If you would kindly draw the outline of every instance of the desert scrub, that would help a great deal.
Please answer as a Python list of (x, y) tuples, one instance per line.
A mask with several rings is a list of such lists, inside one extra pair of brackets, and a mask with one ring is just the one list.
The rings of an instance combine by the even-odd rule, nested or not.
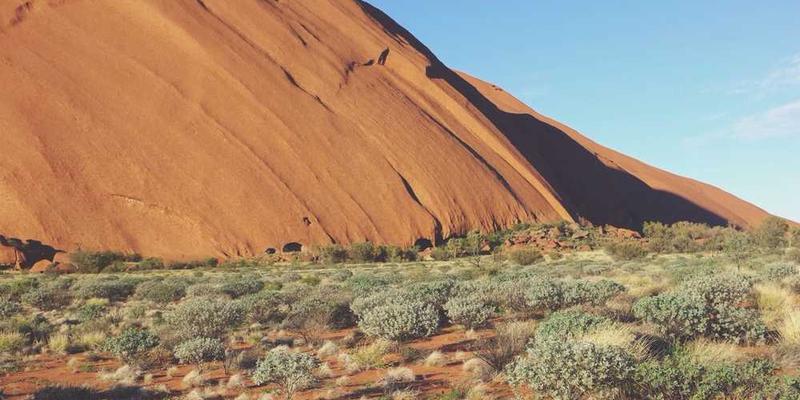
[(589, 343), (579, 343), (566, 341), (543, 341), (529, 348), (526, 355), (510, 365), (506, 370), (507, 381), (513, 386), (526, 386), (535, 392), (557, 399), (580, 399), (592, 395), (600, 395), (615, 390), (623, 390), (631, 381), (635, 367), (635, 360), (622, 349), (611, 346), (600, 346)]
[(655, 325), (665, 334), (673, 340), (686, 340), (702, 336), (714, 339), (729, 340), (742, 343), (754, 343), (764, 340), (767, 330), (757, 311), (740, 307), (740, 304), (751, 297), (751, 282), (743, 277), (733, 275), (705, 276), (686, 282), (675, 291), (641, 299), (633, 306), (634, 316)]
[(607, 317), (585, 313), (577, 310), (567, 310), (553, 313), (538, 325), (536, 333), (536, 342), (553, 341), (562, 341), (568, 339), (573, 339), (589, 332), (603, 325), (610, 325), (612, 321)]
[(127, 255), (117, 252), (105, 251), (101, 252), (83, 251), (78, 251), (70, 255), (71, 260), (81, 272), (88, 273), (98, 273), (115, 263), (128, 262), (136, 262), (141, 261), (141, 257), (137, 255)]
[(345, 367), (349, 372), (357, 372), (371, 369), (382, 368), (386, 366), (386, 357), (392, 347), (392, 343), (385, 340), (378, 340), (373, 343), (359, 348), (350, 354), (342, 354)]
[(282, 348), (277, 348), (267, 353), (265, 358), (258, 361), (255, 369), (252, 374), (252, 380), (257, 385), (263, 385), (272, 383), (277, 385), (287, 400), (291, 399), (297, 391), (302, 390), (311, 386), (317, 381), (313, 371), (319, 366), (319, 361), (313, 356), (303, 353), (294, 353)]
[(357, 263), (381, 262), (386, 260), (386, 254), (383, 248), (379, 246), (376, 246), (370, 242), (364, 242), (362, 243), (353, 243), (347, 251), (347, 256), (350, 261)]
[(708, 303), (712, 305), (729, 305), (734, 306), (748, 299), (751, 295), (751, 290), (754, 283), (747, 277), (736, 274), (723, 274), (721, 275), (709, 275), (689, 280), (682, 284), (679, 290), (684, 293), (701, 297)]
[(108, 299), (110, 301), (125, 301), (134, 291), (139, 281), (128, 278), (119, 278), (115, 276), (105, 276), (96, 278), (80, 280), (74, 287), (76, 296), (83, 299), (98, 298)]
[(450, 298), (445, 304), (444, 308), (450, 321), (455, 324), (459, 324), (468, 329), (472, 329), (480, 327), (486, 324), (495, 312), (494, 306), (486, 301), (482, 296), (476, 295), (461, 295)]
[(99, 319), (107, 312), (108, 301), (104, 299), (89, 299), (77, 310), (75, 316), (78, 321), (85, 322)]
[(13, 354), (17, 352), (23, 348), (26, 344), (25, 337), (21, 334), (17, 332), (0, 332), (0, 354), (4, 353)]
[(173, 331), (177, 338), (185, 340), (196, 338), (223, 338), (228, 331), (234, 329), (244, 321), (244, 311), (241, 304), (233, 302), (208, 298), (191, 298), (181, 303), (165, 315), (165, 320), (167, 324)]
[(475, 356), (481, 359), (493, 369), (495, 373), (499, 373), (519, 355), (523, 353), (534, 334), (536, 329), (536, 323), (531, 321), (518, 321), (500, 324), (496, 329), (496, 335), (492, 337), (478, 340), (471, 348)]
[(769, 281), (780, 281), (786, 278), (792, 277), (798, 275), (798, 270), (796, 266), (791, 264), (784, 264), (781, 263), (777, 264), (773, 264), (766, 267), (762, 274), (763, 279)]
[(149, 301), (156, 304), (167, 304), (178, 301), (187, 295), (188, 282), (182, 279), (172, 278), (173, 279), (155, 280), (147, 281), (142, 283), (136, 288), (135, 295), (136, 299)]
[(433, 305), (418, 300), (399, 298), (393, 303), (381, 304), (371, 309), (363, 310), (360, 315), (359, 327), (368, 335), (396, 341), (401, 341), (429, 336), (436, 332), (439, 326), (440, 317), (439, 313)]
[(243, 297), (240, 300), (247, 319), (251, 322), (264, 324), (281, 322), (287, 315), (289, 308), (288, 302), (280, 292), (276, 291), (264, 291)]
[(544, 260), (544, 257), (540, 251), (534, 248), (524, 248), (511, 251), (508, 256), (509, 260), (518, 265), (526, 266), (535, 264)]
[(776, 366), (765, 360), (754, 360), (744, 363), (736, 364), (724, 363), (713, 365), (704, 365), (694, 361), (684, 352), (679, 351), (661, 360), (653, 360), (640, 364), (635, 370), (636, 393), (644, 398), (661, 399), (685, 399), (710, 400), (719, 398), (762, 399), (792, 399), (791, 395), (797, 396), (800, 392), (772, 376)]
[(258, 277), (250, 276), (240, 276), (238, 277), (231, 277), (226, 279), (222, 284), (220, 288), (221, 292), (235, 299), (247, 295), (257, 293), (264, 288), (264, 284)]
[(526, 297), (526, 304), (529, 311), (540, 311), (557, 310), (583, 304), (602, 305), (610, 298), (624, 291), (625, 287), (613, 281), (605, 280), (594, 282), (579, 280), (568, 280), (540, 279), (534, 278), (528, 286), (524, 293)]
[(16, 332), (22, 335), (25, 340), (27, 346), (36, 343), (46, 343), (54, 329), (54, 328), (43, 315), (37, 314), (30, 316), (22, 316), (18, 315), (0, 322), (1, 330), (9, 332)]
[(37, 308), (43, 311), (49, 311), (67, 307), (72, 301), (72, 299), (69, 292), (61, 288), (51, 284), (47, 284), (32, 289), (26, 293), (21, 298), (22, 302), (29, 305)]
[(103, 349), (127, 362), (136, 362), (148, 351), (158, 346), (159, 340), (157, 336), (146, 329), (136, 328), (129, 328), (117, 336), (108, 338), (104, 344)]
[(317, 256), (320, 262), (327, 264), (338, 264), (346, 262), (348, 257), (347, 250), (342, 245), (336, 244), (331, 244), (333, 245), (321, 246), (316, 250)]
[(613, 242), (606, 245), (604, 249), (615, 261), (630, 261), (645, 258), (648, 254), (646, 249), (639, 243), (635, 241), (624, 241), (620, 242)]
[(327, 329), (342, 329), (354, 326), (356, 322), (356, 318), (349, 306), (349, 298), (332, 292), (325, 296), (320, 293), (314, 293), (309, 296), (295, 301), (290, 305), (288, 313), (282, 323), (283, 328), (298, 332), (307, 343), (314, 343), (321, 332)]
[(219, 339), (209, 338), (194, 338), (186, 341), (180, 344), (175, 348), (174, 355), (182, 364), (190, 364), (199, 365), (205, 362), (217, 361), (225, 359), (225, 345)]
[(393, 282), (387, 277), (361, 273), (363, 274), (358, 274), (351, 277), (346, 281), (346, 285), (348, 286), (355, 296), (360, 297), (368, 296), (383, 290)]
[(8, 300), (0, 299), (0, 318), (7, 318), (12, 316), (21, 312), (22, 310), (21, 306), (16, 302)]

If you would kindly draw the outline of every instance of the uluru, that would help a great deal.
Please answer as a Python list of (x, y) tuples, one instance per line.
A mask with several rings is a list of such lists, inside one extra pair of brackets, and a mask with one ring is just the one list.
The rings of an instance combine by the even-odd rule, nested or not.
[[(51, 0), (0, 0), (0, 236), (40, 242), (58, 249), (109, 249), (173, 258), (250, 256), (294, 243), (306, 246), (366, 241), (410, 245), (421, 239), (436, 241), (475, 230), (492, 231), (522, 222), (579, 221), (638, 230), (645, 221), (691, 221), (748, 228), (759, 224), (769, 213), (716, 187), (654, 168), (596, 143), (571, 128), (538, 113), (499, 87), (444, 65), (427, 47), (383, 12), (360, 0), (150, 0), (128, 1)], [(20, 256), (10, 251), (5, 257), (16, 262)]]

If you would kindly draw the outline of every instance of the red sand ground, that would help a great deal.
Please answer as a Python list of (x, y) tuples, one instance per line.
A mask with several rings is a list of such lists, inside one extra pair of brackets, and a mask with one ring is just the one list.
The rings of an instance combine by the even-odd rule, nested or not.
[[(0, 235), (36, 239), (63, 249), (115, 249), (171, 258), (251, 255), (295, 241), (306, 245), (367, 240), (409, 245), (419, 238), (446, 237), (476, 228), (490, 230), (522, 221), (578, 220), (636, 228), (645, 220), (692, 220), (720, 224), (754, 225), (767, 215), (764, 211), (711, 186), (661, 171), (598, 145), (565, 126), (540, 115), (496, 87), (447, 68), (417, 40), (381, 12), (360, 1), (183, 0), (99, 1), (76, 0), (0, 0)], [(390, 49), (383, 66), (379, 55)]]
[[(0, 377), (0, 384), (9, 400), (22, 400), (46, 385), (85, 386), (100, 390), (110, 388), (113, 383), (101, 380), (96, 372), (72, 372), (67, 366), (68, 358), (77, 357), (83, 365), (92, 365), (93, 369), (113, 371), (120, 366), (119, 362), (108, 358), (97, 362), (85, 362), (85, 355), (57, 356), (50, 355), (38, 356), (25, 364), (27, 370)], [(462, 329), (452, 327), (433, 337), (412, 342), (406, 345), (429, 352), (439, 349), (450, 361), (442, 367), (427, 367), (420, 361), (409, 364), (402, 364), (397, 353), (386, 358), (389, 365), (403, 365), (411, 368), (418, 379), (408, 387), (428, 396), (448, 391), (454, 384), (470, 382), (468, 374), (462, 370), (463, 362), (454, 358), (456, 352), (461, 351), (469, 355), (468, 346), (472, 339), (468, 339)], [(378, 398), (385, 392), (378, 383), (387, 369), (376, 369), (350, 374), (346, 372), (335, 355), (324, 360), (330, 365), (334, 375), (323, 379), (318, 387), (299, 393), (298, 399), (316, 399), (329, 394), (329, 389), (335, 389), (333, 398), (341, 399)], [(174, 396), (190, 392), (181, 382), (182, 378), (192, 370), (194, 366), (178, 366), (178, 372), (170, 379), (164, 369), (145, 372), (154, 374), (152, 382), (142, 386), (152, 388), (166, 385)], [(216, 388), (219, 381), (226, 382), (232, 373), (226, 374), (220, 364), (216, 363), (207, 368), (203, 375), (209, 382), (206, 387)], [(230, 389), (225, 398), (234, 398), (243, 392), (259, 394), (272, 387), (257, 387), (246, 379), (247, 388), (242, 390)], [(489, 385), (488, 393), (505, 399), (511, 392), (507, 385), (497, 382)], [(324, 339), (337, 340), (347, 335), (349, 330), (325, 334)], [(340, 387), (335, 384), (336, 379), (342, 376), (349, 376), (348, 384)], [(491, 330), (479, 331), (479, 337), (491, 336)]]

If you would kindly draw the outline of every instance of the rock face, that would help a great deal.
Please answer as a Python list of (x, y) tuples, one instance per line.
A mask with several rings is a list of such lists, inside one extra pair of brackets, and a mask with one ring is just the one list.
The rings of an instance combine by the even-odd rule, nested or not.
[(25, 262), (24, 255), (14, 247), (7, 246), (0, 244), (0, 267), (7, 267), (19, 269)]
[(752, 226), (768, 215), (764, 211), (711, 186), (667, 173), (605, 148), (561, 124), (539, 114), (495, 86), (449, 69), (416, 39), (381, 12), (362, 1), (183, 0), (90, 1), (0, 0), (0, 127), (3, 155), (0, 159), (0, 233), (39, 240), (63, 250), (112, 249), (173, 258), (248, 255), (294, 243), (304, 246), (369, 240), (409, 245), (420, 239), (434, 240), (476, 229), (492, 230), (522, 221), (585, 220), (637, 230), (646, 220), (674, 221), (683, 220)]

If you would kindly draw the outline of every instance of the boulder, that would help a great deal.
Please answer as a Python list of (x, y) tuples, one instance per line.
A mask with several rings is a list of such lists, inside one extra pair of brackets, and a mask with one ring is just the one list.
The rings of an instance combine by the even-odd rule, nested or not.
[(57, 253), (56, 253), (53, 259), (53, 263), (58, 263), (71, 264), (72, 262), (70, 253), (63, 252), (59, 252)]
[(45, 259), (46, 260), (41, 260), (35, 263), (30, 270), (31, 273), (38, 273), (53, 272), (54, 268), (53, 262)]
[(74, 264), (70, 263), (56, 262), (58, 263), (53, 263), (55, 264), (55, 268), (54, 269), (56, 273), (62, 274), (66, 274), (77, 273), (78, 269)]
[(24, 254), (14, 247), (0, 245), (0, 266), (10, 266), (19, 269), (25, 264), (26, 260)]

